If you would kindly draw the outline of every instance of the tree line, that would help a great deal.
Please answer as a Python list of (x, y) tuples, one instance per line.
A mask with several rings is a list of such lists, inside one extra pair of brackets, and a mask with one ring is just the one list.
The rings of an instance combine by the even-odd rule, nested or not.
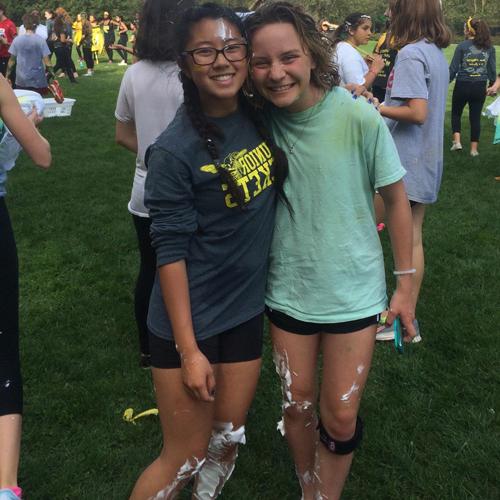
[[(54, 9), (59, 6), (63, 7), (74, 16), (80, 12), (93, 13), (96, 17), (100, 17), (104, 11), (108, 11), (113, 15), (120, 13), (127, 20), (132, 20), (135, 14), (140, 8), (142, 0), (3, 0), (7, 8), (8, 16), (19, 24), (23, 14), (36, 8), (42, 12), (46, 9)], [(371, 15), (377, 31), (382, 29), (385, 22), (384, 13), (387, 6), (387, 0), (300, 0), (301, 4), (310, 12), (319, 17), (326, 18), (332, 22), (339, 23), (350, 13), (360, 11)], [(457, 33), (461, 33), (464, 21), (469, 16), (480, 16), (500, 32), (500, 10), (498, 6), (498, 0), (443, 0), (443, 7), (446, 19), (452, 29)], [(223, 0), (223, 3), (236, 7), (250, 7), (255, 0)], [(177, 3), (178, 0), (164, 0), (164, 1)]]

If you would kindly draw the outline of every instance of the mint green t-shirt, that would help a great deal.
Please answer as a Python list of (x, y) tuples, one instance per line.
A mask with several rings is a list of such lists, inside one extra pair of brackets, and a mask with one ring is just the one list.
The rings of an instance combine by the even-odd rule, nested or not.
[(375, 221), (373, 197), (376, 188), (398, 182), (405, 174), (389, 130), (377, 110), (362, 98), (354, 100), (349, 92), (341, 88), (335, 88), (313, 107), (297, 114), (274, 108), (268, 117), (275, 141), (288, 154), (289, 172), (284, 188), (293, 209), (293, 217), (282, 203), (278, 204), (274, 234), (271, 248), (266, 303), (271, 308), (303, 321), (319, 323), (335, 323), (357, 320), (377, 314), (384, 310), (387, 301), (383, 255)]

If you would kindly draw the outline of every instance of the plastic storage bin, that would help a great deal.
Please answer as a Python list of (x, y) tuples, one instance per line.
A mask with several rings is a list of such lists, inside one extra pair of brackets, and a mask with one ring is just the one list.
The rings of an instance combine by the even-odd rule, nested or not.
[(44, 118), (57, 117), (63, 117), (71, 115), (73, 106), (76, 100), (71, 98), (65, 98), (62, 103), (57, 103), (54, 98), (44, 98), (45, 106), (43, 114)]

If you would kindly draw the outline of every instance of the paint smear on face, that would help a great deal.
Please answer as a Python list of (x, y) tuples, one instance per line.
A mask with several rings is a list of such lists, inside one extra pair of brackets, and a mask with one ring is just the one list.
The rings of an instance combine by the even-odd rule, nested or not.
[(237, 38), (239, 38), (232, 31), (231, 24), (221, 18), (216, 21), (217, 26), (216, 27), (216, 36), (220, 38), (224, 42)]

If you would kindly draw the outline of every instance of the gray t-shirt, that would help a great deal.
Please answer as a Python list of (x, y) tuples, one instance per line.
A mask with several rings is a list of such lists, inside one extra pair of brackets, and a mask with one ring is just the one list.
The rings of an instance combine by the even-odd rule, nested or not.
[(37, 88), (38, 89), (47, 87), (47, 82), (43, 60), (44, 57), (49, 55), (50, 51), (45, 41), (39, 36), (35, 34), (18, 35), (13, 41), (9, 48), (9, 52), (16, 57), (16, 85), (23, 87)]
[(443, 169), (443, 142), (444, 120), (449, 78), (448, 64), (442, 50), (432, 43), (423, 40), (406, 46), (400, 50), (388, 81), (385, 99), (385, 106), (402, 106), (406, 100), (414, 98), (427, 99), (427, 120), (421, 125), (388, 119), (386, 121), (396, 144), (402, 164), (407, 171), (404, 181), (409, 200), (427, 204), (436, 202), (440, 186)]
[(141, 60), (129, 67), (123, 77), (118, 97), (115, 113), (116, 120), (125, 123), (134, 122), (137, 135), (138, 150), (136, 160), (136, 168), (131, 196), (128, 206), (129, 212), (137, 216), (148, 217), (148, 212), (144, 205), (144, 187), (147, 171), (144, 165), (144, 157), (146, 150), (166, 128), (175, 116), (177, 110), (183, 100), (182, 86), (179, 77), (179, 68), (175, 62), (153, 62), (145, 60)]

